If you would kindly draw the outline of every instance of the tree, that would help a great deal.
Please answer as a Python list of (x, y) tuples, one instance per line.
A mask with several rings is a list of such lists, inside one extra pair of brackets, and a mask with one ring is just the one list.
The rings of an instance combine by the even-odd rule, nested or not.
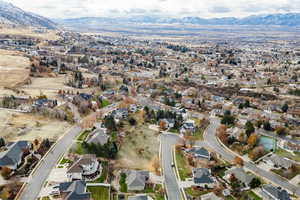
[(260, 179), (255, 177), (255, 178), (252, 179), (249, 185), (252, 189), (259, 187), (261, 184), (261, 183)]
[(285, 103), (282, 107), (282, 109), (281, 107), (282, 111), (286, 113), (288, 111), (289, 107), (287, 103)]
[(131, 126), (135, 126), (137, 123), (137, 122), (134, 118), (130, 118), (129, 121), (129, 122)]
[(245, 109), (246, 108), (250, 107), (250, 101), (248, 100), (247, 99), (244, 105)]
[(167, 122), (166, 124), (165, 120), (160, 120), (160, 121), (159, 125), (161, 130), (166, 130), (167, 126)]
[(278, 127), (278, 129), (277, 127), (275, 131), (276, 133), (276, 134), (280, 136), (287, 135), (287, 131), (286, 128), (282, 127)]
[(110, 116), (106, 116), (104, 120), (104, 123), (105, 127), (111, 131), (116, 131), (117, 129), (117, 127), (113, 116), (109, 115)]
[(245, 133), (246, 133), (248, 137), (253, 133), (255, 132), (255, 129), (251, 121), (247, 121), (247, 123), (245, 125), (245, 129), (246, 129)]
[(247, 141), (248, 145), (251, 145), (249, 146), (254, 147), (257, 143), (257, 134), (254, 133), (250, 135)]
[(265, 121), (263, 124), (263, 126), (264, 130), (269, 131), (273, 130), (272, 129), (271, 125), (269, 121)]
[(4, 138), (1, 137), (0, 140), (0, 147), (1, 147), (5, 146), (5, 142)]
[(257, 160), (257, 159), (265, 154), (265, 150), (263, 146), (257, 146), (259, 147), (255, 147), (252, 151), (249, 152), (249, 158), (251, 158), (253, 160)]
[(227, 133), (227, 127), (225, 125), (221, 125), (218, 129), (217, 131), (219, 139), (225, 144), (227, 145), (228, 143), (229, 135)]
[(221, 123), (227, 125), (233, 125), (235, 121), (235, 119), (231, 114), (231, 112), (227, 110), (227, 112), (226, 110), (222, 118)]
[(243, 166), (244, 164), (244, 162), (242, 158), (238, 156), (237, 155), (234, 159), (234, 164), (239, 166)]
[(1, 176), (6, 180), (8, 180), (12, 171), (10, 168), (6, 167), (2, 167), (1, 172)]

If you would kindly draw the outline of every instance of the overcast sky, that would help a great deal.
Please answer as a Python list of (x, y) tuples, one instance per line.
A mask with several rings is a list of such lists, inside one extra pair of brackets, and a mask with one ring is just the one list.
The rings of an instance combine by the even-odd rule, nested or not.
[(34, 12), (41, 15), (52, 18), (71, 18), (93, 16), (113, 16), (136, 15), (156, 15), (178, 17), (191, 16), (195, 16), (207, 18), (218, 17), (231, 17), (229, 16), (242, 17), (255, 14), (281, 13), (292, 12), (300, 12), (300, 0), (6, 0), (25, 10)]

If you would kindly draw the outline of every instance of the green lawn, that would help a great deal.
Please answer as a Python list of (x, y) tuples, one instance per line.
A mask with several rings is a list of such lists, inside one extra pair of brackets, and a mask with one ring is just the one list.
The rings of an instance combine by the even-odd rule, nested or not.
[(103, 108), (111, 104), (110, 103), (108, 100), (104, 99), (103, 99), (101, 103), (101, 108)]
[(298, 164), (297, 168), (298, 169), (293, 172), (287, 173), (287, 170), (285, 169), (272, 169), (271, 171), (277, 174), (290, 180), (292, 179), (300, 173), (300, 167)]
[(205, 189), (201, 190), (194, 190), (191, 188), (186, 188), (185, 190), (186, 194), (191, 196), (194, 197), (199, 197), (212, 191), (210, 190)]
[(264, 200), (262, 198), (257, 195), (252, 191), (251, 191), (247, 192), (247, 193), (250, 198), (250, 199), (255, 200)]
[(93, 200), (109, 200), (110, 187), (109, 189), (109, 187), (99, 186), (88, 186), (87, 188), (89, 192), (91, 192)]
[(230, 196), (225, 197), (225, 200), (235, 200), (235, 198), (234, 197), (230, 195)]
[(86, 130), (82, 132), (77, 138), (77, 140), (81, 142), (85, 141), (85, 140), (90, 132), (89, 130)]
[(73, 162), (72, 161), (68, 159), (64, 158), (60, 161), (59, 165), (60, 164), (63, 165), (69, 163)]
[(83, 148), (81, 143), (79, 142), (76, 143), (76, 148), (75, 153), (81, 155), (87, 154), (86, 153), (84, 148)]
[(283, 149), (279, 148), (274, 152), (277, 154), (277, 155), (288, 158), (295, 161), (300, 162), (300, 155), (298, 154), (294, 155), (291, 153)]
[(190, 178), (192, 173), (191, 169), (187, 166), (189, 165), (187, 160), (186, 158), (181, 151), (179, 152), (175, 152), (176, 162), (179, 174), (181, 180), (185, 180), (186, 178)]

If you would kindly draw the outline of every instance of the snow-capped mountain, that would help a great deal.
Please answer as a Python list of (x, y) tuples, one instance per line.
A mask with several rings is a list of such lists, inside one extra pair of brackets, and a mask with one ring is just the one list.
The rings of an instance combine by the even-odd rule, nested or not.
[(56, 28), (56, 24), (50, 20), (44, 17), (37, 15), (36, 14), (24, 11), (10, 3), (0, 0), (0, 23), (3, 24), (7, 24), (19, 26), (25, 26), (42, 27), (50, 29), (54, 29)]

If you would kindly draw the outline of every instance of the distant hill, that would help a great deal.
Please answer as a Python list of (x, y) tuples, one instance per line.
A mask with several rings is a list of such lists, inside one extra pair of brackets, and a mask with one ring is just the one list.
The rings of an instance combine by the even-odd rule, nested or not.
[(25, 26), (42, 27), (50, 29), (54, 29), (56, 28), (56, 24), (50, 20), (44, 17), (37, 15), (36, 14), (24, 11), (10, 3), (0, 0), (0, 23), (3, 24), (13, 25), (20, 26)]
[(164, 24), (176, 24), (174, 23), (185, 24), (212, 25), (269, 25), (292, 26), (300, 26), (300, 13), (290, 13), (288, 14), (281, 14), (259, 15), (251, 16), (243, 18), (236, 18), (232, 17), (224, 18), (214, 18), (208, 19), (196, 17), (172, 18), (161, 17), (151, 16), (142, 16), (126, 17), (122, 18), (120, 17), (116, 18), (98, 17), (90, 17), (69, 19), (59, 20), (56, 22), (70, 26), (95, 25), (103, 23), (141, 23)]

